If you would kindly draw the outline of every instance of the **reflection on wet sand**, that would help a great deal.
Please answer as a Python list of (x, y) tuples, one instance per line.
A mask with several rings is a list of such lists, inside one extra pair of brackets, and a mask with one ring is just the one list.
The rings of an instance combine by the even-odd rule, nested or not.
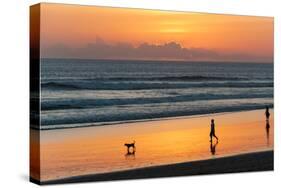
[(213, 156), (216, 154), (216, 148), (218, 144), (218, 141), (216, 141), (214, 145), (213, 142), (210, 142), (210, 151)]
[(271, 145), (269, 143), (270, 139), (269, 141), (270, 133), (270, 124), (268, 118), (266, 121), (266, 132), (267, 142), (267, 146)]
[[(195, 160), (208, 159), (212, 156), (220, 157), (222, 156), (250, 152), (273, 149), (273, 140), (274, 124), (272, 116), (270, 118), (270, 128), (266, 129), (268, 133), (268, 143), (265, 139), (265, 124), (262, 110), (255, 111), (241, 112), (225, 114), (218, 114), (207, 116), (179, 118), (174, 119), (132, 123), (108, 126), (67, 129), (59, 130), (41, 131), (41, 146), (40, 150), (41, 170), (41, 179), (46, 180), (55, 179), (86, 174), (101, 173), (151, 166), (184, 162)], [(212, 118), (216, 119), (216, 127), (218, 135), (220, 139), (219, 152), (218, 151), (218, 146), (214, 141), (210, 146), (209, 137), (210, 129), (209, 125)], [(132, 145), (135, 138), (138, 150), (137, 157)], [(127, 146), (124, 148), (124, 140), (129, 140), (130, 149), (127, 153)]]
[(129, 149), (125, 155), (125, 159), (131, 159), (135, 160), (135, 155), (136, 151), (134, 148), (131, 152)]

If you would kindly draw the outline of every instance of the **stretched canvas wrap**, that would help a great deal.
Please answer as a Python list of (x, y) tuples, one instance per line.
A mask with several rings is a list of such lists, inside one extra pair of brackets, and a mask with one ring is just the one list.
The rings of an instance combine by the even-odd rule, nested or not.
[(259, 171), (273, 170), (274, 130), (273, 87), (273, 62), (274, 56), (273, 39), (274, 19), (270, 17), (244, 16), (187, 12), (151, 10), (41, 3), (30, 7), (30, 180), (39, 184), (51, 184), (77, 182), (148, 178), (191, 175)]

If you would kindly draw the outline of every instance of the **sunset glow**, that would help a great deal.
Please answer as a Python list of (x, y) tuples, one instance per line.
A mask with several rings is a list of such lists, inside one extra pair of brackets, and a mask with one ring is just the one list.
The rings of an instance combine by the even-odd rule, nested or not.
[(156, 45), (162, 45), (166, 43), (173, 42), (177, 43), (183, 48), (197, 48), (214, 51), (223, 55), (231, 56), (237, 56), (241, 59), (255, 60), (259, 58), (266, 60), (271, 61), (273, 57), (273, 18), (268, 17), (238, 16), (213, 14), (193, 13), (150, 10), (116, 8), (66, 5), (54, 4), (41, 4), (41, 36), (43, 48), (43, 56), (47, 57), (52, 55), (50, 49), (55, 46), (61, 46), (69, 48), (83, 48), (89, 44), (96, 42), (96, 38), (100, 38), (109, 45), (113, 45), (117, 43), (125, 43), (137, 47), (144, 43)]

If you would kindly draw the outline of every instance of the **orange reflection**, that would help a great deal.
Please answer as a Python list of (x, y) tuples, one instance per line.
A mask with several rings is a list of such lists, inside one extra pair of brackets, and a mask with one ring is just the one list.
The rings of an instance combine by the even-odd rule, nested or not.
[[(115, 171), (140, 167), (204, 159), (255, 151), (273, 149), (273, 116), (270, 122), (270, 129), (268, 129), (268, 137), (265, 137), (265, 123), (263, 110), (252, 111), (187, 118), (181, 118), (166, 120), (144, 122), (132, 123), (108, 126), (81, 128), (60, 130), (42, 131), (41, 136), (41, 175), (43, 180), (54, 179), (71, 176)], [(210, 121), (213, 117), (216, 122), (216, 133), (220, 139), (219, 144), (209, 142)], [(129, 143), (136, 140), (136, 152), (128, 154), (124, 143)]]

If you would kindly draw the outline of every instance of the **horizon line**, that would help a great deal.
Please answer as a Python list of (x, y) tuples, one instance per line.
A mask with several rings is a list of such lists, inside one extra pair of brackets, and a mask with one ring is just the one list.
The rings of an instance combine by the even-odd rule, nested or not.
[(138, 58), (134, 59), (126, 58), (103, 58), (83, 58), (75, 57), (77, 58), (65, 57), (40, 57), (40, 59), (55, 59), (64, 60), (62, 59), (68, 60), (72, 59), (73, 60), (91, 60), (110, 61), (142, 61), (149, 62), (153, 61), (160, 62), (171, 62), (190, 63), (196, 63), (194, 62), (201, 63), (231, 63), (244, 64), (242, 63), (249, 64), (274, 64), (274, 61), (268, 62), (270, 61), (251, 61), (247, 60), (243, 61), (239, 60), (240, 61), (232, 60), (194, 60), (176, 59), (144, 59)]

